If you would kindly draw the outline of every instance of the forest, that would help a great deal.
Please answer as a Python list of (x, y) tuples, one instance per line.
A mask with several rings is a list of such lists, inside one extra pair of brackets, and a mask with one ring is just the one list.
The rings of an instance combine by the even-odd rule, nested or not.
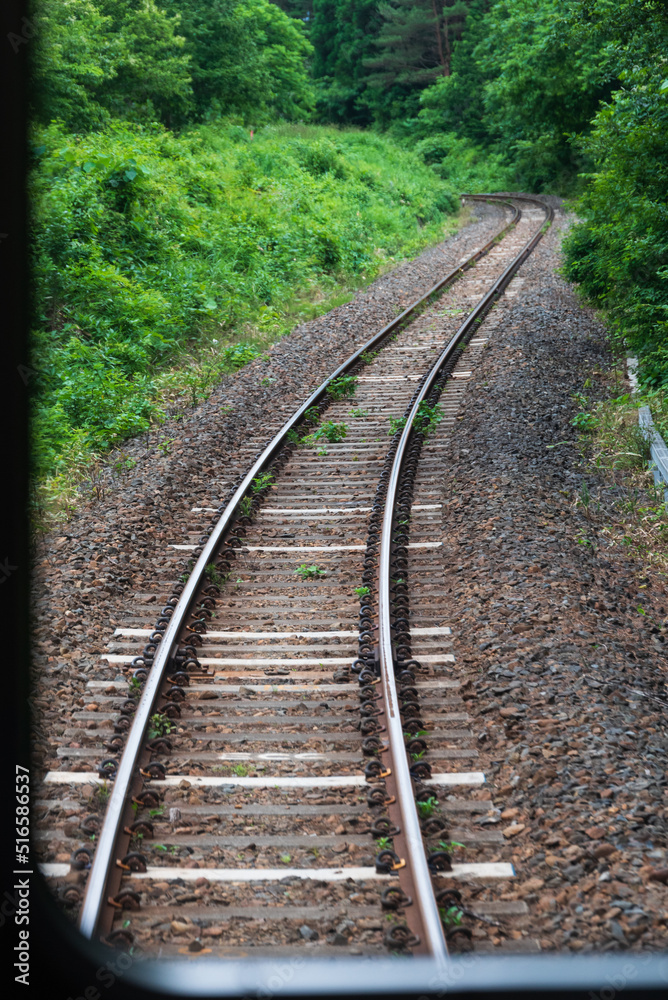
[(579, 220), (564, 242), (564, 272), (606, 316), (614, 343), (639, 356), (641, 381), (650, 389), (668, 384), (668, 2), (662, 0), (292, 0), (35, 0), (32, 16), (31, 196), (33, 257), (33, 406), (36, 473), (55, 494), (108, 448), (164, 419), (164, 399), (179, 397), (196, 406), (219, 376), (247, 362), (305, 318), (334, 305), (391, 264), (438, 240), (458, 211), (460, 191), (542, 191), (570, 198)]

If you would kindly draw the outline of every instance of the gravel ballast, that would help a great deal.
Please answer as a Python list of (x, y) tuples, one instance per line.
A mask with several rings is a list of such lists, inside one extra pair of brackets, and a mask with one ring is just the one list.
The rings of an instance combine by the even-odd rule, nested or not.
[[(457, 433), (443, 444), (445, 558), (442, 605), (453, 628), (454, 676), (470, 685), (467, 705), (475, 720), (480, 769), (486, 772), (491, 809), (480, 823), (503, 833), (507, 845), (497, 858), (513, 862), (518, 877), (505, 890), (475, 891), (470, 899), (524, 900), (530, 905), (532, 930), (544, 950), (597, 951), (664, 948), (668, 907), (666, 844), (666, 669), (663, 643), (668, 605), (665, 580), (611, 542), (604, 526), (620, 519), (613, 505), (618, 492), (584, 465), (573, 420), (578, 408), (571, 396), (584, 390), (594, 400), (605, 395), (605, 375), (611, 365), (604, 327), (555, 272), (564, 217), (560, 215), (496, 309), (490, 343), (464, 394)], [(500, 946), (513, 932), (512, 923), (495, 931), (478, 925), (473, 934)], [(577, 500), (590, 494), (589, 509)]]

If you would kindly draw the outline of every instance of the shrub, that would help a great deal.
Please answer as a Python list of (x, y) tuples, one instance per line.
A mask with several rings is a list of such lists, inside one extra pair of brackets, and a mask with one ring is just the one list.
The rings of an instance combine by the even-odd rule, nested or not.
[(160, 416), (161, 378), (183, 358), (192, 366), (192, 352), (207, 347), (207, 371), (199, 374), (191, 393), (193, 405), (209, 391), (214, 379), (260, 356), (263, 343), (288, 331), (317, 288), (329, 292), (369, 279), (390, 261), (412, 254), (441, 235), (444, 213), (457, 205), (452, 190), (413, 155), (386, 139), (353, 131), (286, 125), (263, 128), (250, 140), (249, 132), (234, 124), (205, 125), (176, 136), (157, 124), (139, 125), (117, 122), (74, 141), (58, 123), (36, 130), (32, 181), (35, 297), (35, 329), (33, 342), (35, 441), (40, 474), (52, 473), (62, 465), (61, 457), (73, 447), (101, 451), (140, 431)]
[(564, 242), (566, 277), (578, 282), (586, 295), (608, 313), (617, 347), (639, 356), (639, 380), (648, 388), (668, 385), (668, 147), (668, 86), (663, 55), (668, 41), (668, 17), (661, 5), (637, 4), (623, 0), (611, 25), (601, 9), (597, 16), (605, 21), (605, 31), (612, 31), (620, 70), (621, 86), (599, 110), (594, 119), (592, 133), (580, 143), (597, 167), (577, 208), (582, 221), (574, 227)]

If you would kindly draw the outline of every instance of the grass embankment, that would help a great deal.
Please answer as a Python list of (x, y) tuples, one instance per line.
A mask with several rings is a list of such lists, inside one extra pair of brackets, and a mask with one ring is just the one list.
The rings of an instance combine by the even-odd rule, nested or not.
[(193, 405), (208, 394), (219, 376), (248, 362), (298, 323), (346, 300), (353, 290), (393, 263), (442, 238), (445, 219), (457, 211), (458, 200), (452, 186), (438, 178), (414, 154), (377, 135), (331, 128), (282, 125), (255, 133), (237, 126), (205, 126), (176, 136), (159, 126), (111, 125), (106, 131), (75, 138), (55, 124), (36, 135), (33, 186), (36, 324), (33, 353), (35, 471), (47, 495), (54, 496), (86, 468), (91, 459), (164, 418), (165, 403), (177, 399)]
[(621, 546), (645, 566), (652, 566), (664, 576), (668, 570), (668, 512), (663, 489), (655, 486), (649, 464), (651, 459), (649, 434), (638, 423), (638, 407), (648, 405), (661, 436), (668, 439), (668, 400), (663, 390), (633, 394), (619, 392), (623, 385), (623, 364), (619, 364), (604, 380), (610, 396), (592, 406), (588, 396), (591, 379), (585, 381), (583, 391), (574, 397), (581, 410), (574, 419), (573, 424), (582, 431), (581, 444), (584, 464), (601, 476), (601, 486), (596, 496), (592, 495), (585, 479), (575, 499), (576, 505), (584, 510), (592, 526), (591, 536), (585, 532), (579, 540), (582, 545), (592, 549), (602, 542), (606, 545)]

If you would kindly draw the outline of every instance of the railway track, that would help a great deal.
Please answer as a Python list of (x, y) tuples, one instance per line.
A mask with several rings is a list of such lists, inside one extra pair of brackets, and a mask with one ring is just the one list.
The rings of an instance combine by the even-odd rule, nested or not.
[[(495, 860), (498, 833), (473, 832), (469, 819), (489, 806), (468, 727), (466, 697), (456, 677), (451, 648), (454, 624), (443, 619), (438, 600), (441, 507), (439, 441), (456, 427), (458, 400), (487, 340), (481, 322), (539, 238), (552, 211), (536, 199), (514, 199), (496, 236), (332, 373), (258, 454), (256, 442), (249, 442), (226, 502), (193, 505), (191, 535), (170, 542), (170, 557), (154, 574), (166, 599), (157, 622), (151, 605), (136, 608), (136, 618), (117, 630), (103, 658), (117, 671), (114, 680), (88, 680), (94, 711), (83, 708), (72, 722), (87, 732), (81, 747), (64, 751), (78, 770), (51, 770), (44, 781), (45, 797), (68, 795), (79, 825), (62, 835), (72, 862), (41, 865), (86, 936), (151, 955), (335, 954), (383, 955), (388, 949), (446, 959), (449, 949), (470, 948), (465, 884), (512, 877), (512, 867)], [(521, 915), (522, 904), (494, 904), (475, 919)], [(77, 789), (93, 785), (97, 807), (83, 815)], [(189, 566), (174, 586), (174, 560), (186, 557)]]

